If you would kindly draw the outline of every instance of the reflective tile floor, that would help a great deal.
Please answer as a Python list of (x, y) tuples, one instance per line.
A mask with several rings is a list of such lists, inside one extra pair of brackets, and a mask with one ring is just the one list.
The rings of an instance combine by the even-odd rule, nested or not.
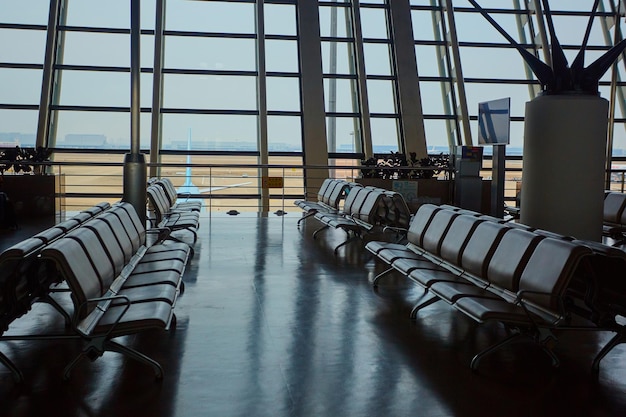
[[(155, 381), (151, 369), (110, 352), (94, 362), (82, 362), (67, 383), (60, 380), (63, 367), (81, 348), (77, 341), (0, 342), (0, 348), (24, 372), (25, 382), (16, 386), (9, 372), (0, 365), (0, 416), (220, 416), (556, 416), (626, 416), (626, 346), (619, 347), (603, 361), (599, 378), (594, 379), (589, 371), (592, 359), (610, 333), (560, 334), (556, 351), (562, 362), (560, 369), (551, 369), (547, 357), (535, 346), (525, 343), (513, 344), (484, 359), (477, 373), (468, 369), (472, 355), (505, 336), (498, 326), (478, 326), (442, 302), (422, 310), (414, 322), (407, 316), (423, 292), (403, 278), (391, 275), (374, 291), (368, 281), (384, 268), (368, 258), (356, 241), (334, 255), (332, 249), (343, 237), (340, 232), (326, 231), (315, 240), (311, 236), (318, 224), (310, 219), (297, 229), (299, 214), (291, 213), (283, 217), (219, 216), (204, 220), (195, 255), (185, 275), (186, 290), (177, 303), (177, 328), (169, 332), (150, 332), (122, 340), (161, 362), (166, 372), (163, 381)], [(8, 334), (34, 333), (63, 328), (60, 316), (46, 305), (36, 304), (31, 312), (14, 323)], [(4, 247), (11, 240), (3, 233), (0, 241)]]

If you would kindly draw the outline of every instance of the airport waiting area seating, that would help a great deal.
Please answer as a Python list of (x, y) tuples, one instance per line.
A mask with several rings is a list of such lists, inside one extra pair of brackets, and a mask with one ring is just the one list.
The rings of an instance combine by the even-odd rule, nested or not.
[[(182, 231), (180, 230), (191, 232), (193, 236), (193, 242), (197, 242), (197, 231), (200, 225), (200, 213), (193, 204), (185, 206), (172, 205), (165, 187), (161, 185), (161, 181), (151, 183), (147, 186), (148, 206), (152, 215), (149, 219), (153, 228), (164, 228), (171, 232)], [(171, 239), (177, 239), (173, 236), (169, 235)], [(192, 201), (186, 203), (194, 203)]]
[(297, 221), (298, 227), (306, 218), (313, 216), (318, 212), (329, 213), (335, 213), (339, 212), (341, 203), (345, 198), (354, 183), (343, 180), (326, 178), (323, 182), (317, 194), (317, 201), (301, 200), (294, 201), (294, 204), (304, 211), (304, 215)]
[(626, 243), (625, 235), (626, 231), (626, 193), (623, 193), (610, 191), (605, 193), (605, 196), (603, 208), (603, 236), (610, 238), (614, 241), (613, 245), (618, 246)]
[[(158, 237), (148, 238), (152, 231), (146, 229), (130, 203), (103, 203), (19, 243), (0, 254), (0, 308), (2, 324), (0, 341), (66, 339), (83, 341), (83, 351), (65, 367), (63, 378), (68, 378), (72, 369), (84, 358), (95, 360), (106, 351), (116, 351), (152, 367), (157, 378), (161, 378), (163, 373), (160, 364), (129, 346), (118, 343), (115, 339), (121, 336), (135, 334), (150, 329), (167, 330), (175, 324), (174, 308), (179, 294), (185, 289), (182, 278), (191, 253), (189, 245), (164, 239), (163, 230), (157, 230)], [(59, 333), (20, 335), (5, 334), (12, 322), (27, 313), (35, 301), (46, 301), (53, 305), (68, 321), (65, 332)], [(22, 373), (7, 356), (0, 352), (0, 361), (9, 368), (17, 382), (23, 381)], [(73, 308), (64, 307), (52, 297), (54, 292), (69, 294)]]
[[(319, 191), (317, 202), (298, 201), (295, 203), (305, 211), (298, 223), (311, 216), (323, 225), (312, 234), (315, 239), (322, 231), (331, 228), (338, 229), (346, 232), (346, 239), (334, 248), (335, 255), (341, 247), (355, 240), (362, 240), (365, 235), (386, 229), (394, 231), (406, 230), (410, 221), (411, 213), (402, 195), (396, 192), (370, 186), (366, 187), (340, 180), (326, 179)], [(340, 207), (339, 200), (344, 195), (342, 207)]]
[(552, 350), (559, 331), (572, 330), (607, 331), (614, 332), (614, 336), (593, 360), (592, 371), (598, 372), (601, 359), (617, 345), (626, 342), (626, 328), (620, 317), (626, 317), (626, 286), (622, 276), (626, 268), (626, 252), (595, 242), (586, 242), (490, 217), (448, 206), (443, 207), (427, 204), (420, 206), (412, 220), (408, 231), (406, 244), (372, 241), (365, 247), (389, 268), (374, 278), (375, 287), (388, 274), (395, 270), (424, 288), (425, 295), (411, 312), (411, 318), (416, 318), (420, 310), (438, 301), (444, 301), (477, 323), (498, 322), (506, 328), (509, 334), (505, 339), (475, 355), (469, 366), (476, 370), (483, 357), (522, 337), (535, 341), (551, 358), (553, 366), (558, 366), (559, 360)]
[(191, 200), (189, 194), (184, 194), (180, 195), (169, 178), (165, 177), (157, 178), (151, 179), (150, 184), (154, 184), (160, 186), (163, 190), (166, 198), (169, 204), (169, 211), (196, 211), (200, 212), (202, 209), (202, 202), (199, 200)]

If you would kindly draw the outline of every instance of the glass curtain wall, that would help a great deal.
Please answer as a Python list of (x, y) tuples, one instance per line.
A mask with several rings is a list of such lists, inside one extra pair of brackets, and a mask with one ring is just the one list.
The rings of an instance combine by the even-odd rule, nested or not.
[[(525, 103), (535, 97), (539, 90), (537, 81), (517, 51), (475, 9), (468, 0), (411, 0), (413, 28), (428, 145), (432, 148), (463, 143), (462, 135), (454, 124), (460, 105), (454, 78), (454, 51), (457, 47), (463, 76), (462, 80), (470, 121), (470, 133), (476, 137), (478, 102), (511, 96), (511, 144), (507, 149), (507, 154), (520, 155), (523, 144), (523, 126)], [(505, 31), (528, 50), (546, 62), (544, 45), (541, 41), (541, 30), (545, 23), (536, 13), (537, 7), (541, 7), (541, 1), (529, 0), (476, 0)], [(550, 0), (549, 4), (554, 19), (555, 31), (570, 64), (580, 49), (593, 1)], [(614, 17), (618, 0), (602, 0), (593, 24), (585, 57), (585, 65), (589, 65), (610, 48), (616, 39)], [(625, 73), (624, 59), (616, 67), (617, 83), (613, 155), (622, 155), (625, 142), (626, 127), (623, 110), (623, 95), (620, 99)], [(608, 70), (600, 82), (600, 96), (613, 101), (611, 90), (612, 71)], [(451, 45), (449, 31), (454, 24), (458, 45)], [(453, 5), (453, 23), (446, 13), (448, 2)], [(621, 30), (618, 24), (617, 39), (621, 39)]]
[(47, 0), (9, 0), (0, 2), (0, 147), (35, 146), (36, 134), (46, 41), (46, 33), (49, 5)]
[[(308, 54), (299, 44), (296, 0), (166, 0), (163, 55), (160, 151), (184, 164), (187, 153), (204, 158), (192, 161), (212, 163), (239, 158), (246, 163), (302, 161), (302, 103), (308, 99), (301, 94), (299, 54)], [(468, 0), (408, 0), (428, 150), (447, 151), (450, 145), (473, 142), (477, 130), (476, 119), (479, 102), (511, 96), (512, 121), (509, 155), (522, 154), (524, 106), (538, 92), (538, 83), (515, 49), (477, 12)], [(62, 0), (53, 72), (47, 145), (59, 150), (55, 159), (80, 151), (84, 154), (125, 153), (130, 143), (130, 9), (128, 0)], [(360, 159), (365, 151), (386, 152), (403, 149), (402, 108), (399, 98), (391, 12), (401, 1), (378, 0), (328, 1), (319, 1), (320, 27), (322, 63), (327, 144), (333, 158)], [(50, 0), (3, 0), (0, 4), (0, 145), (35, 146), (45, 61)], [(541, 0), (477, 0), (518, 43), (545, 61), (546, 42), (542, 42)], [(141, 0), (141, 145), (145, 152), (150, 150), (156, 0)], [(549, 0), (556, 31), (570, 63), (580, 47), (593, 1)], [(624, 1), (602, 0), (591, 31), (585, 62), (587, 66), (622, 38)], [(601, 79), (600, 94), (613, 102), (612, 155), (626, 158), (625, 64), (623, 59)], [(239, 192), (260, 199), (257, 182)]]
[(364, 141), (369, 142), (374, 153), (396, 152), (400, 149), (399, 114), (397, 103), (396, 80), (392, 54), (392, 42), (389, 24), (389, 7), (386, 1), (373, 1), (320, 2), (320, 27), (324, 81), (325, 108), (327, 117), (327, 136), (329, 153), (347, 154), (364, 152)]

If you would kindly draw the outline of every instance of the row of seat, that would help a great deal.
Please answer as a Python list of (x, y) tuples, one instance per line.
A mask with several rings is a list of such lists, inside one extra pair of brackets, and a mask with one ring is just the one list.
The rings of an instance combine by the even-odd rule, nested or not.
[(65, 369), (63, 378), (68, 378), (72, 369), (84, 358), (96, 359), (106, 351), (119, 352), (152, 367), (158, 379), (164, 375), (160, 364), (140, 352), (112, 340), (118, 337), (152, 329), (167, 329), (175, 322), (174, 309), (178, 295), (183, 290), (182, 277), (191, 252), (188, 244), (169, 240), (156, 242), (148, 246), (144, 243), (146, 230), (130, 203), (119, 203), (106, 212), (44, 248), (40, 254), (48, 273), (68, 283), (74, 308), (72, 323), (73, 330), (84, 342), (84, 349)]
[(192, 201), (176, 202), (176, 191), (171, 183), (168, 179), (159, 179), (147, 186), (147, 192), (149, 207), (154, 216), (150, 220), (154, 228), (165, 228), (172, 232), (183, 230), (191, 232), (193, 236), (193, 242), (197, 242), (197, 231), (200, 225), (200, 202)]
[(166, 177), (160, 178), (152, 178), (148, 181), (150, 185), (154, 184), (160, 186), (164, 190), (168, 203), (170, 211), (195, 211), (200, 212), (202, 209), (202, 202), (198, 200), (189, 199), (189, 194), (183, 196), (184, 198), (180, 200), (178, 192), (170, 179)]
[(625, 242), (624, 235), (626, 231), (626, 193), (614, 192), (610, 191), (605, 193), (605, 196), (603, 208), (603, 236), (608, 237), (614, 240), (614, 245), (618, 246)]
[(410, 221), (411, 213), (403, 197), (399, 193), (375, 187), (363, 186), (342, 180), (326, 179), (323, 183), (318, 194), (318, 201), (311, 201), (299, 200), (294, 203), (304, 210), (303, 217), (298, 221), (298, 225), (305, 219), (313, 217), (323, 225), (312, 234), (315, 239), (321, 231), (330, 228), (341, 229), (347, 234), (346, 239), (333, 249), (336, 254), (338, 249), (353, 240), (362, 238), (364, 234), (377, 230), (391, 229), (396, 230), (406, 230)]
[[(626, 265), (626, 256), (617, 254), (618, 250), (593, 242), (586, 242), (513, 223), (503, 223), (498, 219), (472, 212), (427, 204), (421, 206), (412, 220), (407, 236), (408, 243), (401, 244), (376, 241), (367, 243), (366, 248), (391, 267), (374, 279), (374, 286), (390, 271), (398, 271), (424, 288), (429, 297), (415, 306), (410, 314), (413, 319), (419, 310), (442, 299), (478, 323), (496, 321), (504, 324), (512, 333), (509, 337), (475, 356), (470, 365), (475, 370), (483, 356), (522, 336), (528, 337), (537, 342), (550, 356), (555, 367), (559, 361), (550, 348), (556, 339), (553, 330), (571, 328), (571, 319), (576, 312), (588, 319), (590, 324), (582, 327), (591, 330), (607, 329), (617, 333), (614, 339), (594, 360), (593, 369), (597, 370), (601, 359), (614, 346), (623, 341), (624, 330), (615, 320), (615, 311), (607, 307), (616, 300), (614, 287), (606, 282), (617, 282)], [(599, 290), (599, 285), (614, 296), (611, 300)], [(625, 306), (623, 298), (618, 301)]]
[[(0, 335), (4, 334), (13, 321), (27, 313), (35, 302), (47, 302), (63, 315), (68, 325), (71, 320), (69, 314), (51, 297), (51, 293), (60, 291), (58, 277), (46, 273), (42, 269), (40, 258), (41, 251), (48, 245), (61, 238), (83, 224), (100, 215), (110, 207), (109, 203), (103, 202), (85, 210), (62, 222), (16, 244), (3, 251), (0, 255)], [(0, 361), (11, 370), (15, 380), (19, 383), (22, 379), (22, 374), (9, 358), (0, 352)], [(0, 336), (0, 340), (5, 338)]]
[(317, 201), (301, 200), (294, 201), (294, 204), (304, 211), (303, 216), (298, 220), (297, 225), (309, 217), (314, 216), (317, 212), (330, 213), (337, 213), (340, 209), (340, 205), (348, 193), (351, 187), (356, 184), (344, 180), (327, 178), (323, 182), (317, 194)]
[[(83, 352), (65, 368), (64, 377), (69, 377), (70, 371), (83, 358), (95, 359), (108, 350), (120, 352), (151, 366), (157, 377), (162, 377), (162, 369), (158, 363), (133, 349), (119, 344), (112, 339), (151, 328), (167, 329), (175, 320), (173, 309), (179, 293), (184, 289), (182, 278), (187, 263), (193, 254), (190, 245), (171, 238), (170, 230), (163, 227), (147, 230), (130, 203), (101, 203), (76, 215), (9, 248), (0, 254), (0, 340), (83, 339), (85, 346)], [(35, 301), (46, 301), (57, 309), (66, 319), (66, 327), (73, 330), (59, 334), (10, 335), (4, 334), (13, 321), (27, 312)], [(0, 352), (0, 359), (11, 371), (17, 383), (23, 380), (22, 374), (9, 358)], [(74, 310), (66, 311), (52, 294), (69, 292)]]

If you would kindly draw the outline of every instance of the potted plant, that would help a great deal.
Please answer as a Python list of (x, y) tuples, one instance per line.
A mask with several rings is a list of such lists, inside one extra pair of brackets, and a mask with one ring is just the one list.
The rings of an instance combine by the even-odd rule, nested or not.
[[(32, 148), (17, 147), (0, 150), (0, 188), (11, 200), (18, 218), (49, 216), (55, 216), (60, 210), (60, 199), (63, 193), (63, 176), (57, 175), (45, 175), (47, 164), (50, 160), (51, 150), (42, 147)], [(10, 171), (12, 175), (4, 175)]]
[(0, 175), (4, 176), (4, 172), (12, 169), (16, 173), (28, 173), (32, 172), (40, 174), (44, 172), (44, 163), (50, 161), (51, 150), (42, 147), (32, 148), (21, 148), (17, 146), (14, 148), (0, 150)]

